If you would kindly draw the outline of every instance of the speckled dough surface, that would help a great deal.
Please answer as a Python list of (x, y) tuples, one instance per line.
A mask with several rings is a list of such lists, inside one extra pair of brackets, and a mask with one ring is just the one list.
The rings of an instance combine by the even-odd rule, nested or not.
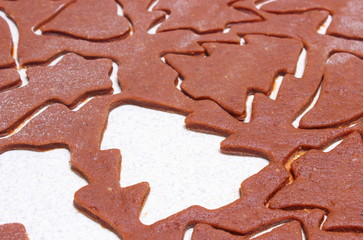
[(217, 103), (233, 115), (241, 117), (245, 117), (245, 105), (240, 103), (246, 102), (248, 94), (254, 91), (261, 92), (266, 94), (270, 91), (277, 73), (288, 73), (293, 74), (295, 71), (296, 63), (303, 46), (299, 41), (291, 39), (285, 39), (256, 35), (246, 36), (246, 45), (241, 46), (236, 44), (210, 43), (206, 43), (202, 45), (206, 50), (206, 56), (192, 56), (166, 55), (166, 61), (175, 69), (180, 73), (184, 80), (180, 88), (195, 99), (211, 99)]
[(14, 224), (8, 224), (0, 225), (0, 239), (5, 240), (29, 240), (27, 236), (26, 230), (22, 224), (16, 223), (12, 223)]
[[(284, 239), (309, 239), (330, 240), (363, 239), (363, 145), (362, 141), (363, 127), (363, 21), (362, 16), (363, 0), (278, 0), (274, 1), (240, 0), (158, 0), (0, 0), (0, 134), (0, 153), (18, 149), (41, 151), (65, 147), (71, 152), (71, 167), (88, 183), (74, 194), (74, 205), (81, 212), (117, 234), (122, 240), (182, 240), (188, 228), (194, 228), (191, 240)], [(113, 109), (128, 104), (142, 106), (184, 115), (187, 129), (221, 135), (226, 138), (221, 144), (222, 153), (246, 156), (258, 156), (269, 160), (269, 164), (259, 172), (242, 182), (238, 199), (222, 207), (212, 210), (199, 206), (192, 206), (148, 226), (140, 222), (140, 213), (152, 188), (145, 181), (126, 187), (120, 187), (122, 159), (120, 149), (100, 149), (109, 114)], [(0, 240), (28, 240), (24, 226), (15, 223), (0, 226)], [(109, 80), (112, 73), (118, 77), (116, 82)], [(341, 139), (340, 146), (331, 145)], [(327, 21), (330, 15), (332, 19), (331, 26)], [(122, 91), (115, 91), (117, 83)]]

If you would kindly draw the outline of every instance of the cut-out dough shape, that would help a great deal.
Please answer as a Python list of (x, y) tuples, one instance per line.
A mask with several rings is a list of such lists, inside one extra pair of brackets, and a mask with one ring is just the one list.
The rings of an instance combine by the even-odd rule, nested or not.
[(323, 9), (331, 12), (333, 16), (333, 20), (326, 33), (329, 34), (343, 36), (353, 38), (363, 39), (363, 2), (360, 0), (307, 0), (303, 1), (299, 0), (278, 0), (262, 6), (262, 9), (268, 11), (283, 13), (295, 11), (306, 11), (314, 9)]
[(0, 131), (4, 131), (13, 127), (30, 114), (40, 107), (52, 102), (61, 102), (71, 107), (88, 95), (94, 94), (107, 93), (112, 91), (112, 83), (108, 77), (112, 67), (112, 62), (106, 59), (92, 60), (87, 60), (75, 54), (66, 54), (56, 66), (42, 66), (32, 67), (27, 70), (27, 74), (29, 79), (29, 84), (23, 87), (1, 93), (0, 94), (1, 109), (0, 110)]
[(27, 235), (25, 227), (21, 224), (17, 223), (10, 223), (12, 224), (8, 224), (0, 225), (0, 239), (3, 240), (29, 240), (29, 239)]
[(13, 46), (11, 34), (8, 25), (4, 19), (0, 17), (0, 36), (1, 34), (0, 41), (0, 67), (8, 67), (15, 66), (15, 62), (12, 56), (12, 50)]
[(197, 56), (167, 55), (165, 60), (181, 74), (184, 79), (181, 85), (182, 90), (195, 99), (211, 99), (215, 101), (228, 111), (237, 116), (245, 116), (245, 104), (247, 97), (250, 92), (260, 92), (267, 93), (272, 90), (274, 79), (278, 72), (294, 73), (298, 57), (303, 47), (300, 42), (292, 39), (285, 39), (263, 36), (246, 36), (247, 44), (242, 46), (231, 44), (209, 43), (201, 45), (207, 50), (207, 56)]
[(316, 104), (301, 120), (300, 127), (305, 128), (315, 128), (330, 127), (355, 120), (362, 116), (363, 112), (363, 60), (346, 53), (340, 53), (332, 56), (328, 61), (320, 95)]
[(130, 29), (129, 22), (125, 17), (117, 15), (117, 6), (115, 0), (77, 0), (76, 2), (72, 3), (68, 6), (52, 20), (44, 25), (40, 28), (43, 33), (59, 33), (89, 40), (105, 40), (119, 37), (127, 33)]
[[(99, 96), (92, 99), (85, 105), (76, 111), (72, 111), (65, 105), (57, 103), (51, 105), (38, 115), (32, 119), (18, 132), (0, 141), (0, 153), (18, 148), (36, 150), (46, 150), (59, 147), (65, 147), (70, 150), (72, 159), (72, 166), (80, 172), (85, 178), (93, 183), (101, 182), (107, 184), (113, 183), (114, 180), (119, 181), (119, 173), (120, 163), (116, 161), (112, 167), (116, 173), (112, 175), (113, 170), (108, 166), (107, 162), (119, 158), (119, 150), (110, 150), (110, 152), (115, 152), (108, 155), (116, 155), (118, 157), (111, 157), (99, 161), (94, 161), (94, 155), (106, 156), (109, 151), (99, 151), (99, 147), (101, 142), (104, 129), (108, 115), (108, 107), (107, 102), (116, 95), (108, 95), (101, 98)], [(106, 163), (101, 162), (104, 160)]]
[(302, 240), (302, 231), (300, 223), (296, 221), (292, 221), (281, 226), (269, 232), (253, 238), (246, 236), (237, 236), (221, 230), (216, 229), (208, 225), (201, 224), (195, 225), (193, 233), (192, 240), (245, 240), (253, 239), (258, 240), (280, 240), (284, 239), (295, 240)]
[(261, 18), (252, 13), (248, 13), (245, 11), (239, 11), (230, 6), (235, 0), (185, 0), (181, 1), (177, 0), (160, 0), (153, 9), (156, 10), (162, 10), (170, 13), (170, 17), (160, 25), (158, 31), (163, 31), (179, 29), (192, 29), (198, 32), (206, 32), (221, 31), (229, 24), (250, 21), (257, 21)]
[(251, 155), (263, 157), (275, 162), (284, 163), (293, 153), (301, 148), (319, 148), (338, 137), (355, 130), (351, 128), (313, 129), (297, 129), (293, 127), (292, 122), (297, 113), (299, 113), (302, 104), (307, 97), (304, 91), (306, 83), (287, 74), (279, 91), (279, 95), (275, 101), (264, 95), (259, 93), (255, 94), (252, 108), (253, 110), (251, 120), (248, 124), (241, 122), (234, 118), (226, 112), (216, 106), (210, 106), (207, 108), (201, 109), (189, 115), (186, 120), (187, 127), (199, 131), (207, 131), (221, 134), (228, 137), (221, 144), (221, 148), (223, 152), (245, 155)]
[(273, 208), (294, 208), (313, 207), (325, 209), (328, 211), (327, 221), (323, 225), (323, 230), (331, 230), (352, 229), (363, 230), (363, 219), (362, 215), (363, 203), (363, 176), (362, 172), (363, 166), (363, 145), (362, 138), (358, 132), (350, 135), (338, 146), (330, 152), (326, 153), (315, 150), (310, 151), (292, 163), (292, 172), (296, 179), (292, 184), (285, 187), (272, 198), (270, 205)]

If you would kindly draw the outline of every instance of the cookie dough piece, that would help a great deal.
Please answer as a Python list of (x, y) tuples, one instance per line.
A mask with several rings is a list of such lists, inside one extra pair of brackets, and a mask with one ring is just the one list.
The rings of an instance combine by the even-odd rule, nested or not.
[[(55, 1), (43, 0), (18, 0), (14, 1), (2, 1), (0, 4), (9, 17), (16, 23), (20, 33), (25, 38), (24, 32), (30, 33), (35, 35), (33, 31), (53, 17), (56, 13), (64, 8), (75, 0), (59, 0)], [(20, 36), (20, 44), (22, 40)], [(26, 31), (22, 31), (23, 28)], [(23, 10), (26, 9), (26, 11)]]
[(363, 112), (363, 61), (359, 58), (353, 55), (345, 53), (339, 53), (333, 55), (327, 62), (320, 96), (316, 104), (301, 120), (300, 127), (305, 128), (317, 128), (330, 127), (355, 120), (362, 116)]
[(99, 150), (100, 145), (110, 106), (107, 103), (110, 98), (114, 98), (114, 95), (109, 95), (102, 99), (96, 97), (76, 111), (70, 110), (67, 106), (58, 103), (52, 104), (37, 116), (30, 120), (21, 130), (10, 136), (0, 141), (0, 151), (4, 152), (10, 149), (15, 149), (19, 146), (29, 149), (44, 150), (61, 146), (66, 147), (74, 154), (81, 153), (85, 151), (87, 156), (86, 159)]
[(3, 240), (29, 240), (29, 239), (27, 235), (25, 227), (21, 224), (17, 223), (10, 223), (12, 224), (8, 224), (0, 225), (0, 239)]
[(27, 74), (29, 79), (29, 84), (24, 87), (0, 93), (0, 100), (1, 104), (0, 115), (0, 131), (5, 131), (14, 127), (30, 114), (40, 107), (52, 102), (61, 102), (71, 107), (88, 95), (94, 94), (107, 93), (112, 91), (112, 83), (109, 78), (109, 74), (112, 66), (111, 61), (106, 59), (92, 60), (87, 60), (75, 54), (68, 54), (55, 66), (42, 66), (32, 67), (27, 70)]
[(91, 40), (105, 40), (119, 37), (127, 33), (130, 29), (129, 22), (125, 17), (117, 15), (117, 6), (115, 0), (78, 0), (68, 6), (53, 19), (48, 22), (39, 29), (44, 33), (55, 33), (74, 36), (73, 37)]
[(235, 0), (186, 0), (182, 1), (176, 0), (160, 0), (154, 8), (156, 10), (162, 10), (170, 13), (170, 18), (161, 24), (158, 31), (168, 31), (178, 29), (192, 29), (198, 32), (210, 32), (221, 31), (229, 24), (250, 21), (257, 21), (261, 18), (251, 12), (235, 10), (231, 5)]
[(328, 11), (332, 13), (333, 19), (331, 26), (327, 29), (327, 34), (342, 36), (346, 37), (353, 38), (363, 39), (363, 2), (360, 0), (346, 0), (342, 1), (326, 0), (307, 0), (303, 1), (299, 0), (279, 0), (267, 4), (262, 7), (263, 10), (274, 12), (283, 13), (296, 11), (300, 12), (315, 9), (323, 9)]
[(19, 75), (17, 71), (13, 68), (10, 68), (6, 69), (0, 69), (0, 91), (5, 90), (7, 90), (13, 87), (16, 87), (21, 85), (21, 80)]
[(283, 239), (296, 240), (302, 240), (302, 231), (300, 223), (296, 221), (292, 221), (276, 228), (269, 232), (253, 238), (250, 238), (254, 236), (237, 236), (221, 230), (216, 229), (208, 225), (202, 224), (197, 224), (194, 228), (193, 234), (192, 236), (192, 240), (212, 240), (210, 239), (217, 240), (246, 240), (250, 239), (263, 240), (279, 240)]
[[(231, 31), (236, 33), (240, 35), (253, 34), (258, 34), (276, 36), (280, 36), (300, 39), (306, 44), (310, 38), (315, 38), (319, 37), (321, 42), (322, 36), (316, 32), (322, 21), (328, 17), (329, 13), (321, 10), (310, 11), (299, 14), (290, 13), (288, 14), (275, 14), (269, 13), (256, 9), (256, 11), (264, 17), (266, 21), (253, 22), (235, 25), (231, 26)], [(250, 7), (248, 1), (239, 1), (234, 4), (235, 7)]]
[(202, 45), (206, 50), (206, 56), (195, 56), (167, 55), (166, 59), (169, 64), (179, 72), (184, 79), (181, 86), (184, 91), (195, 99), (212, 99), (233, 115), (245, 117), (245, 105), (248, 94), (252, 92), (261, 92), (266, 94), (272, 90), (274, 79), (278, 73), (295, 73), (296, 63), (303, 46), (299, 41), (290, 39), (285, 39), (263, 36), (255, 36), (251, 35), (246, 37), (247, 44), (243, 46), (232, 44), (207, 43)]
[[(311, 11), (299, 13), (279, 14), (273, 14), (262, 11), (258, 11), (258, 14), (262, 15), (266, 20), (262, 21), (233, 25), (230, 30), (238, 35), (259, 34), (273, 36), (280, 36), (291, 38), (301, 39), (307, 51), (307, 65), (311, 61), (313, 66), (307, 66), (305, 73), (309, 67), (319, 73), (324, 70), (324, 66), (327, 60), (333, 53), (340, 52), (344, 52), (351, 53), (359, 57), (363, 57), (363, 41), (335, 37), (330, 35), (322, 35), (317, 33), (317, 30), (321, 24), (327, 17), (329, 13), (321, 10), (311, 10)], [(249, 2), (240, 1), (235, 3), (236, 6), (247, 7), (244, 5)]]
[(323, 146), (336, 138), (353, 131), (353, 129), (347, 128), (317, 129), (301, 129), (293, 127), (292, 122), (303, 106), (304, 102), (309, 96), (310, 92), (305, 92), (307, 83), (290, 75), (286, 75), (281, 86), (277, 99), (273, 100), (263, 94), (257, 93), (254, 98), (252, 106), (252, 114), (251, 121), (247, 123), (242, 122), (230, 116), (227, 112), (222, 110), (215, 110), (218, 106), (212, 106), (213, 112), (208, 108), (200, 108), (188, 116), (186, 120), (187, 127), (198, 131), (203, 131), (206, 129), (210, 132), (221, 134), (227, 137), (221, 144), (221, 148), (223, 152), (243, 155), (250, 155), (262, 157), (274, 162), (285, 163), (293, 153), (302, 148), (319, 148)]
[(267, 208), (264, 204), (272, 192), (278, 188), (280, 183), (284, 181), (287, 177), (285, 171), (273, 165), (267, 167), (259, 174), (253, 177), (243, 184), (241, 192), (242, 197), (229, 205), (215, 210), (207, 210), (196, 205), (165, 219), (148, 226), (142, 224), (139, 220), (139, 216), (143, 204), (146, 199), (149, 189), (147, 183), (140, 183), (136, 185), (125, 188), (120, 188), (118, 184), (103, 186), (99, 184), (95, 185), (91, 184), (83, 188), (77, 192), (75, 197), (77, 205), (85, 210), (90, 215), (104, 223), (113, 230), (125, 239), (139, 240), (150, 239), (148, 240), (169, 239), (182, 239), (187, 228), (192, 224), (200, 222), (205, 223), (235, 232), (240, 232), (244, 234), (271, 226), (277, 222), (284, 222), (293, 219), (305, 219), (310, 213), (303, 211), (297, 211), (293, 213), (279, 210), (272, 210)]
[(4, 19), (0, 17), (0, 36), (1, 34), (0, 43), (0, 67), (10, 67), (15, 66), (15, 62), (12, 56), (13, 46), (11, 34), (8, 25)]
[(353, 133), (346, 138), (342, 143), (330, 152), (326, 153), (313, 149), (292, 163), (292, 172), (296, 179), (291, 184), (283, 188), (271, 199), (270, 206), (273, 208), (301, 208), (305, 207), (326, 209), (328, 216), (326, 221), (323, 225), (323, 230), (334, 230), (334, 231), (355, 229), (359, 231), (363, 231), (363, 219), (362, 215), (363, 203), (363, 176), (362, 172), (363, 166), (363, 144), (361, 135), (357, 133)]
[(311, 213), (309, 217), (303, 221), (304, 227), (304, 231), (306, 238), (306, 239), (331, 240), (359, 240), (363, 239), (363, 233), (361, 232), (338, 231), (326, 231), (321, 228), (321, 226), (324, 221), (324, 219), (325, 215), (318, 211), (308, 210), (310, 209), (305, 209), (305, 211), (310, 211)]

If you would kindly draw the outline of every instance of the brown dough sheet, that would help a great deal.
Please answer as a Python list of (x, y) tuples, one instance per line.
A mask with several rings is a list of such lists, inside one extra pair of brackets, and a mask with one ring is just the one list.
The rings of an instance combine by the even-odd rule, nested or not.
[[(363, 239), (361, 200), (363, 196), (361, 182), (362, 162), (361, 150), (363, 129), (360, 100), (363, 50), (361, 14), (357, 14), (362, 5), (361, 1), (317, 1), (279, 0), (257, 9), (255, 0), (215, 0), (159, 1), (152, 10), (148, 10), (153, 2), (149, 0), (91, 0), (23, 0), (9, 1), (1, 0), (0, 7), (16, 24), (20, 34), (18, 51), (20, 66), (27, 69), (29, 84), (21, 88), (12, 53), (12, 41), (8, 25), (0, 18), (0, 65), (1, 133), (8, 136), (0, 140), (0, 152), (18, 149), (41, 151), (62, 147), (70, 149), (72, 168), (88, 181), (88, 185), (75, 192), (74, 202), (76, 207), (114, 232), (124, 240), (182, 240), (187, 229), (194, 225), (193, 240), (216, 239), (248, 239), (276, 225), (283, 225), (254, 239), (301, 239), (302, 231), (308, 239)], [(211, 210), (196, 205), (150, 225), (141, 224), (139, 217), (150, 190), (148, 183), (143, 182), (124, 188), (120, 186), (121, 152), (115, 149), (101, 150), (100, 147), (110, 111), (125, 104), (132, 104), (186, 115), (186, 126), (194, 130), (222, 135), (227, 138), (220, 144), (224, 153), (260, 156), (270, 160), (269, 165), (241, 184), (240, 198), (225, 206)], [(26, 237), (25, 229), (20, 224), (0, 225), (0, 236), (13, 236), (19, 232)], [(112, 84), (109, 78), (113, 61), (119, 65), (117, 76), (122, 92), (112, 95)], [(311, 103), (321, 85), (322, 93), (315, 107), (303, 117), (298, 128), (291, 124)], [(297, 58), (304, 47), (307, 51), (306, 67), (302, 77), (295, 76)], [(327, 35), (318, 34), (317, 30), (331, 12), (334, 17)], [(274, 76), (285, 75), (275, 101), (268, 96), (274, 88)], [(246, 97), (254, 93), (251, 122), (242, 122), (246, 115)], [(321, 150), (338, 139), (344, 139), (343, 143), (331, 152), (322, 154)], [(12, 131), (44, 106), (48, 107), (18, 131)], [(147, 30), (161, 22), (157, 34), (149, 34)], [(46, 66), (61, 54), (64, 58), (54, 66)], [(72, 110), (85, 99), (94, 97), (78, 110)], [(184, 78), (179, 91), (176, 86), (179, 74)], [(124, 16), (117, 15), (117, 3), (123, 8)], [(351, 4), (359, 5), (356, 9), (343, 10)], [(241, 36), (246, 40), (246, 45), (240, 46)], [(342, 93), (331, 98), (329, 92)], [(346, 27), (347, 19), (355, 23)], [(43, 32), (39, 35), (33, 32), (38, 29)], [(332, 114), (331, 108), (338, 110)]]

